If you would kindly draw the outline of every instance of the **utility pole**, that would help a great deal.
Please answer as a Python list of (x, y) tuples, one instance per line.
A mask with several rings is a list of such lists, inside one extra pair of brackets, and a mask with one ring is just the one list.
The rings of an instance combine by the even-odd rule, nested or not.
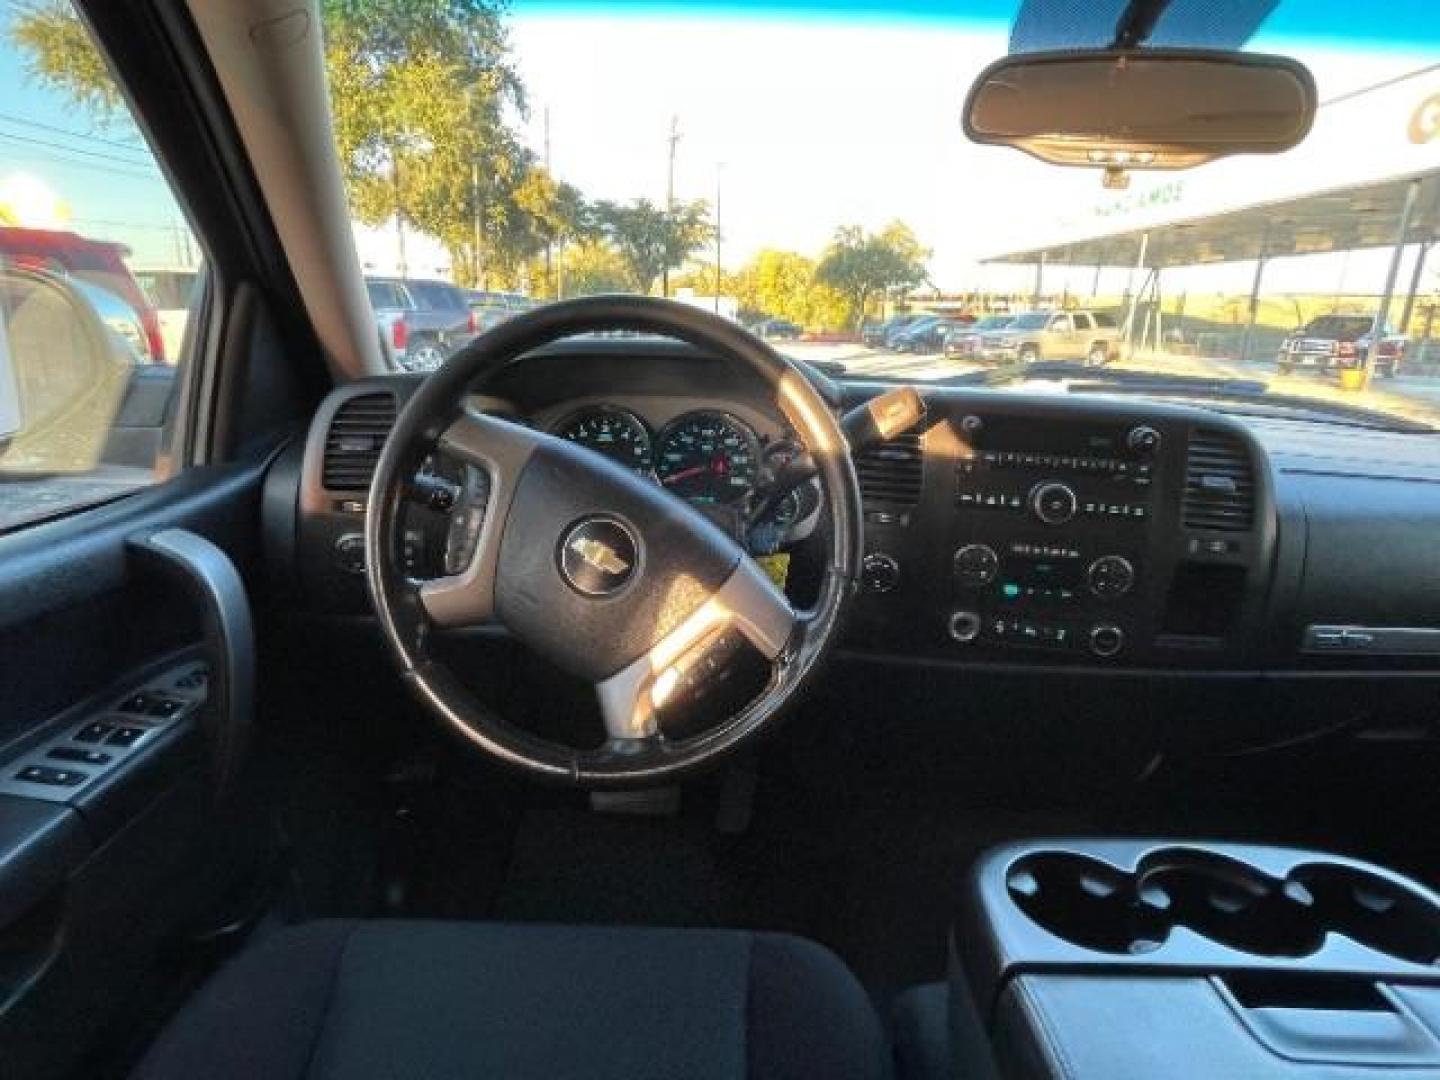
[(472, 159), (471, 168), (472, 224), (472, 276), (473, 288), (481, 289), (481, 252), (483, 233), (478, 160)]
[[(543, 161), (547, 175), (551, 182), (555, 180), (552, 166), (551, 145), (550, 106), (546, 104), (542, 112), (543, 134)], [(559, 287), (555, 275), (555, 253), (553, 240), (547, 236), (545, 247), (545, 285), (553, 290), (554, 299), (559, 299)]]
[[(681, 137), (678, 115), (672, 115), (668, 140), (668, 158), (666, 200), (667, 227), (670, 222), (674, 209), (674, 177), (677, 148)], [(662, 268), (662, 296), (669, 297), (669, 266)]]
[(408, 267), (404, 223), (403, 201), (401, 191), (400, 165), (398, 153), (392, 147), (392, 177), (398, 249), (398, 263), (399, 277), (403, 279), (408, 278)]
[(714, 261), (715, 265), (714, 290), (714, 313), (720, 315), (720, 304), (722, 261), (721, 200), (724, 163), (719, 162), (716, 169)]

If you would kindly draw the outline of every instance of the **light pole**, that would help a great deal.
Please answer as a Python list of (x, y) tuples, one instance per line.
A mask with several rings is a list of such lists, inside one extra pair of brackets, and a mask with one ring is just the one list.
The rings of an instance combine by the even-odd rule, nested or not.
[[(681, 138), (678, 115), (672, 115), (668, 140), (668, 158), (665, 214), (666, 212), (667, 226), (671, 224), (674, 207), (674, 181), (675, 163), (678, 144)], [(669, 267), (662, 268), (662, 296), (669, 297)]]

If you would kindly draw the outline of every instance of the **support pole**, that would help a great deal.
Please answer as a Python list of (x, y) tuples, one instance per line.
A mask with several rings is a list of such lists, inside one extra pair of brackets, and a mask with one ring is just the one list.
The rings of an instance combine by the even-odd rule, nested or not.
[(1043, 286), (1043, 277), (1049, 253), (1042, 252), (1036, 265), (1032, 303), (1033, 308), (1040, 308)]
[(1397, 228), (1394, 248), (1387, 273), (1383, 293), (1371, 327), (1370, 342), (1364, 361), (1363, 389), (1369, 388), (1384, 335), (1385, 325), (1397, 278), (1411, 219), (1419, 192), (1420, 180), (1414, 179), (1408, 185)]
[(1257, 260), (1248, 303), (1248, 320), (1241, 342), (1237, 359), (1243, 363), (1249, 359), (1258, 313), (1258, 304), (1264, 269), (1269, 257), (1264, 253), (1263, 248)]
[(1125, 343), (1126, 359), (1133, 351), (1133, 333), (1138, 294), (1134, 286), (1135, 275), (1145, 268), (1148, 251), (1148, 231), (1142, 234), (1136, 265), (1128, 277), (1126, 290), (1128, 304), (1123, 326), (1123, 339)]
[(1095, 300), (1098, 295), (1102, 266), (1097, 264), (1094, 269), (1092, 283), (1092, 287), (1090, 291), (1090, 301), (1093, 306)]
[(1420, 285), (1428, 255), (1433, 242), (1429, 241), (1419, 243), (1414, 267), (1409, 287), (1399, 323), (1399, 332), (1403, 334), (1407, 333), (1413, 314), (1415, 301)]

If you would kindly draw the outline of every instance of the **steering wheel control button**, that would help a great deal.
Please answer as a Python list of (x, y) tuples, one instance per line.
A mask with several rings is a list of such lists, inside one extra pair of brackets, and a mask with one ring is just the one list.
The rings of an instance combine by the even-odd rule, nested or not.
[(1097, 559), (1090, 564), (1087, 573), (1087, 582), (1092, 593), (1097, 597), (1103, 599), (1114, 599), (1124, 596), (1133, 588), (1135, 581), (1135, 572), (1132, 564), (1122, 556), (1108, 555)]
[(948, 623), (949, 636), (955, 641), (961, 644), (971, 644), (979, 637), (982, 627), (981, 617), (977, 613), (970, 611), (956, 611), (950, 617)]
[(994, 549), (984, 544), (975, 543), (963, 546), (954, 553), (952, 564), (954, 580), (960, 588), (973, 589), (984, 587), (994, 580), (999, 570), (999, 558)]
[(596, 598), (615, 595), (632, 580), (636, 572), (640, 556), (639, 542), (630, 529), (617, 519), (606, 516), (595, 516), (582, 519), (571, 526), (564, 535), (557, 556), (559, 568), (567, 584), (583, 595)]
[(1112, 624), (1098, 624), (1091, 629), (1089, 636), (1089, 643), (1092, 654), (1102, 658), (1108, 658), (1117, 655), (1124, 646), (1124, 633), (1119, 627)]
[(898, 587), (900, 580), (900, 568), (898, 562), (886, 553), (873, 553), (863, 559), (861, 569), (861, 583), (864, 591), (874, 593), (891, 593)]
[(1048, 481), (1036, 485), (1032, 490), (1029, 497), (1029, 505), (1034, 516), (1044, 523), (1050, 525), (1064, 524), (1073, 518), (1078, 508), (1078, 500), (1075, 491), (1067, 485), (1056, 481)]
[(361, 533), (349, 533), (337, 538), (334, 547), (335, 564), (343, 572), (362, 576), (366, 571), (365, 541)]

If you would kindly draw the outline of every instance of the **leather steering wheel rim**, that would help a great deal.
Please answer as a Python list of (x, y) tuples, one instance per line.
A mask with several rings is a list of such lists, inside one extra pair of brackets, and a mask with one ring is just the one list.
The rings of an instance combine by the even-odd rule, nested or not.
[[(816, 388), (788, 360), (738, 326), (689, 305), (640, 296), (596, 296), (550, 304), (509, 320), (475, 339), (426, 379), (401, 410), (379, 458), (371, 486), (365, 534), (368, 584), (377, 618), (407, 686), (441, 720), (489, 755), (538, 779), (591, 788), (641, 787), (666, 782), (712, 765), (768, 727), (811, 681), (832, 643), (855, 584), (863, 547), (861, 503), (855, 470), (839, 423)], [(814, 460), (830, 520), (826, 562), (815, 605), (795, 611), (742, 549), (696, 511), (630, 472), (571, 443), (467, 409), (464, 401), (533, 351), (563, 338), (600, 331), (639, 331), (681, 340), (753, 373), (770, 386), (776, 404)], [(610, 738), (599, 749), (579, 749), (546, 740), (515, 727), (471, 693), (430, 650), (436, 626), (467, 626), (496, 616), (521, 641), (596, 682)], [(440, 584), (410, 581), (400, 558), (405, 485), (437, 445), (490, 473), (490, 500), (470, 568)], [(742, 637), (771, 661), (771, 677), (762, 692), (734, 715), (690, 739), (670, 741), (653, 725), (660, 684), (726, 635)], [(608, 596), (578, 599), (566, 544), (580, 552), (596, 527), (632, 557), (623, 572), (632, 575)], [(616, 657), (595, 658), (609, 643), (605, 619), (620, 620), (614, 628), (616, 637), (645, 643), (641, 655), (611, 673)], [(591, 626), (591, 636), (575, 643), (565, 637), (573, 623)], [(603, 547), (601, 565), (618, 567), (628, 560)], [(549, 581), (554, 568), (569, 592)]]

